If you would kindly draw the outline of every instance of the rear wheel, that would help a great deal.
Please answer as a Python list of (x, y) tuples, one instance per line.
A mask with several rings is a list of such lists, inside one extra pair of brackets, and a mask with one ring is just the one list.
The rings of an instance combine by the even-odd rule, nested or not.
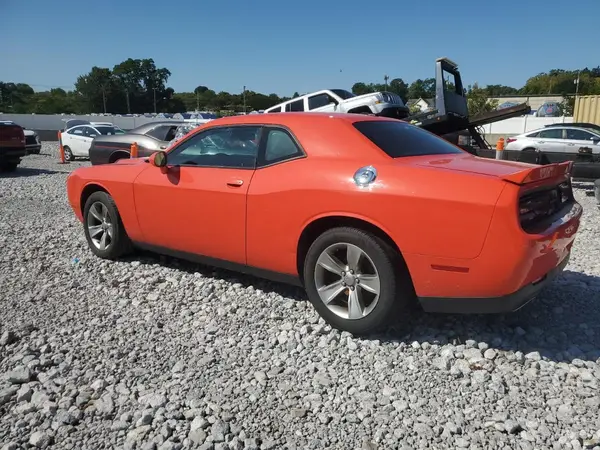
[(411, 280), (400, 255), (385, 242), (378, 238), (359, 229), (347, 227), (340, 227), (326, 231), (315, 240), (309, 249), (304, 264), (304, 282), (310, 301), (324, 320), (336, 328), (360, 335), (380, 331), (402, 318), (403, 313), (407, 314), (414, 299), (414, 291)]
[(75, 158), (71, 150), (68, 146), (64, 146), (63, 149), (64, 149), (65, 159), (67, 161), (74, 161), (75, 159)]
[(131, 251), (132, 246), (121, 219), (115, 203), (111, 196), (101, 190), (90, 195), (85, 204), (84, 211), (84, 228), (85, 234), (89, 247), (95, 255), (105, 259), (115, 259)]

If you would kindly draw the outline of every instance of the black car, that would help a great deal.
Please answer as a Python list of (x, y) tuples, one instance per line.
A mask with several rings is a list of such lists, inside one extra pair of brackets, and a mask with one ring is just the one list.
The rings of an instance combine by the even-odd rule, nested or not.
[(0, 172), (4, 171), (11, 172), (15, 170), (21, 161), (21, 158), (27, 154), (24, 131), (22, 127), (11, 121), (0, 121)]
[(131, 130), (123, 134), (96, 136), (92, 142), (89, 152), (90, 161), (92, 165), (109, 164), (123, 158), (130, 158), (130, 152), (131, 146), (135, 141), (138, 146), (138, 157), (148, 156), (157, 151), (166, 149), (170, 142), (176, 137), (179, 128), (190, 125), (185, 121), (170, 120), (168, 121), (155, 121), (146, 123)]

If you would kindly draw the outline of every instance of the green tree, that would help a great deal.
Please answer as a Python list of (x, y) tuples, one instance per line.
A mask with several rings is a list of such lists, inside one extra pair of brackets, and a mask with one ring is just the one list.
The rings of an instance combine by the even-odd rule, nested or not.
[(467, 100), (469, 115), (472, 116), (476, 116), (483, 113), (495, 110), (498, 106), (498, 100), (490, 100), (484, 88), (480, 88), (476, 82), (472, 86), (468, 86), (467, 91)]
[(390, 85), (388, 90), (400, 96), (405, 103), (408, 99), (408, 91), (409, 87), (407, 83), (403, 81), (404, 80), (400, 78), (396, 78), (391, 80)]
[(435, 88), (436, 83), (434, 78), (429, 78), (425, 79), (418, 79), (409, 85), (407, 95), (409, 99), (416, 99), (420, 98), (427, 99), (435, 97)]

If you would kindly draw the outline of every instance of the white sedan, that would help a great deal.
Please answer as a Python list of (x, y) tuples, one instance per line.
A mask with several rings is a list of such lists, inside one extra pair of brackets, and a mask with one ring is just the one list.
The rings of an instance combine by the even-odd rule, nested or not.
[(111, 125), (84, 124), (74, 126), (61, 133), (61, 138), (66, 160), (71, 161), (78, 157), (82, 157), (89, 158), (89, 151), (94, 137), (101, 135), (107, 135), (122, 134), (119, 129)]

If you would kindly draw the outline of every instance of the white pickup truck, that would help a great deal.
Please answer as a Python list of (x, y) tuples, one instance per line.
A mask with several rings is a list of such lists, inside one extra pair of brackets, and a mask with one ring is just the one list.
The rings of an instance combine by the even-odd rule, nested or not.
[(400, 96), (390, 92), (380, 92), (370, 93), (358, 96), (348, 91), (341, 89), (326, 89), (299, 96), (266, 109), (264, 113), (289, 112), (328, 112), (355, 113), (389, 117), (401, 119), (409, 116), (409, 110), (405, 105)]

